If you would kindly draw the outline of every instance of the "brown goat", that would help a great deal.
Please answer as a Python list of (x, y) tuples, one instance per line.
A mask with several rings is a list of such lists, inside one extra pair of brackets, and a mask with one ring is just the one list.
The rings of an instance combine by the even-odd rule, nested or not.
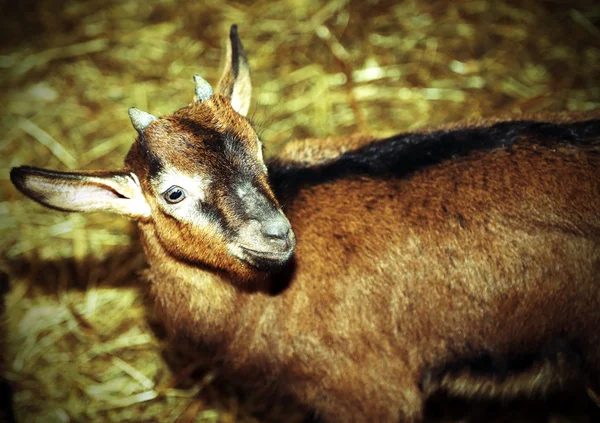
[(572, 388), (598, 387), (600, 376), (600, 115), (568, 115), (476, 122), (428, 131), (401, 134), (382, 140), (361, 136), (292, 142), (265, 167), (260, 140), (246, 119), (251, 91), (248, 65), (233, 26), (228, 61), (216, 92), (197, 76), (195, 102), (162, 119), (130, 108), (131, 121), (139, 134), (127, 157), (124, 171), (63, 173), (28, 167), (13, 168), (10, 179), (25, 194), (48, 207), (70, 211), (106, 210), (130, 216), (138, 222), (149, 265), (148, 275), (160, 314), (173, 334), (187, 338), (219, 360), (230, 375), (294, 397), (326, 421), (420, 421), (426, 397), (437, 391), (477, 398), (538, 396)]

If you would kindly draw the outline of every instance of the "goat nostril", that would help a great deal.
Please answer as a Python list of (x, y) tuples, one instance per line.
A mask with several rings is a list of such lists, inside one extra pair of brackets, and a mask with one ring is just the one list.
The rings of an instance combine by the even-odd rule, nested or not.
[(289, 235), (290, 227), (289, 223), (285, 220), (281, 219), (275, 219), (264, 222), (262, 225), (262, 232), (264, 236), (268, 238), (272, 241), (287, 241)]

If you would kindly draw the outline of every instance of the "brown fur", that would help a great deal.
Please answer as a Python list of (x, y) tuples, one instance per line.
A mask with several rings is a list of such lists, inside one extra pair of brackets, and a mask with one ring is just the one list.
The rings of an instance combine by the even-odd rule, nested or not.
[[(233, 374), (272, 380), (303, 403), (317, 409), (327, 421), (415, 421), (421, 416), (424, 393), (440, 388), (467, 395), (489, 396), (543, 393), (565, 387), (560, 376), (554, 374), (561, 366), (542, 362), (525, 371), (503, 378), (471, 376), (467, 365), (458, 372), (439, 373), (434, 380), (423, 380), (430, 370), (486, 351), (499, 357), (542, 351), (547, 345), (563, 338), (578, 344), (586, 371), (600, 369), (600, 280), (600, 174), (600, 151), (597, 146), (588, 153), (575, 147), (542, 148), (526, 140), (507, 150), (477, 153), (422, 170), (403, 180), (385, 181), (352, 178), (306, 188), (285, 209), (298, 238), (295, 272), (287, 288), (277, 295), (241, 292), (217, 275), (171, 260), (149, 225), (140, 226), (152, 270), (153, 292), (169, 328), (212, 346)], [(571, 364), (561, 364), (567, 379), (583, 379)], [(483, 185), (484, 168), (488, 186)]]
[(333, 161), (342, 154), (359, 148), (375, 141), (376, 137), (368, 135), (357, 134), (349, 136), (330, 137), (319, 139), (311, 138), (299, 140), (295, 140), (288, 142), (277, 156), (277, 160), (282, 162), (308, 166), (319, 165)]

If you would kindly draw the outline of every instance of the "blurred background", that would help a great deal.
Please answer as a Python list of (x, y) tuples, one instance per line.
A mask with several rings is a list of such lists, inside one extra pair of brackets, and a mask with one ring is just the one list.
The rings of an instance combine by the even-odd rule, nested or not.
[(600, 8), (595, 0), (351, 1), (276, 0), (227, 2), (194, 0), (141, 2), (124, 0), (27, 0), (0, 3), (0, 237), (1, 270), (9, 275), (2, 319), (3, 352), (0, 361), (3, 378), (12, 388), (15, 414), (18, 422), (199, 421), (240, 422), (263, 421), (299, 421), (302, 417), (288, 403), (256, 399), (219, 381), (218, 371), (206, 367), (201, 355), (186, 358), (170, 347), (147, 297), (147, 287), (138, 275), (145, 262), (137, 243), (135, 226), (123, 218), (99, 214), (79, 215), (49, 211), (20, 195), (9, 181), (9, 168), (24, 164), (63, 170), (119, 168), (135, 136), (127, 115), (128, 107), (135, 106), (156, 115), (168, 114), (192, 101), (194, 73), (216, 84), (229, 26), (236, 22), (253, 71), (254, 99), (250, 114), (271, 156), (289, 139), (358, 133), (387, 134), (469, 118), (544, 111), (589, 110), (600, 107)]

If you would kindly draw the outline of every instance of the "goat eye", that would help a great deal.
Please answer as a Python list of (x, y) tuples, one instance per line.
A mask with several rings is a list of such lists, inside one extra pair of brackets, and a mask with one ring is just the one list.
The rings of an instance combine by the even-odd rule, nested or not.
[(180, 202), (187, 197), (187, 192), (182, 188), (178, 186), (172, 186), (162, 194), (165, 201), (171, 204), (179, 203)]

